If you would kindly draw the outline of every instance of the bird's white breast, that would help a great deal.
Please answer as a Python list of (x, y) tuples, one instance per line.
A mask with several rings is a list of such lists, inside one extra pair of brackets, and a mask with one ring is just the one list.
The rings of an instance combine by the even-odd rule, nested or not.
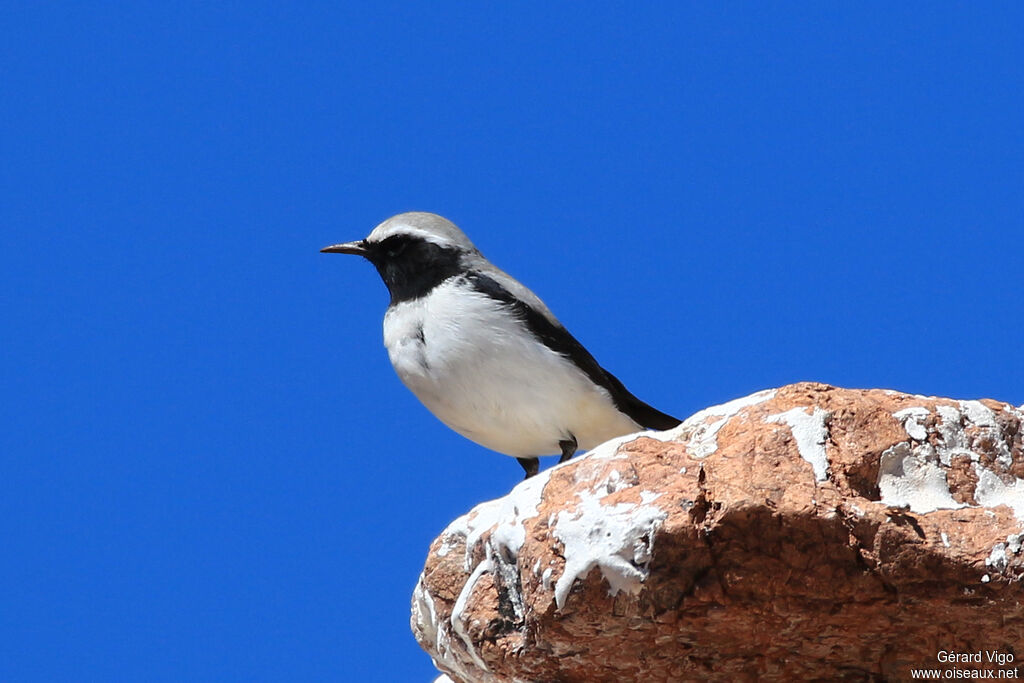
[(460, 434), (492, 450), (522, 458), (559, 452), (558, 441), (575, 436), (581, 448), (590, 448), (610, 438), (641, 429), (637, 424), (617, 410), (606, 391), (594, 385), (575, 365), (538, 342), (511, 312), (494, 300), (469, 288), (463, 279), (454, 278), (433, 289), (427, 296), (390, 306), (384, 320), (384, 340), (391, 362), (402, 381), (441, 421)]

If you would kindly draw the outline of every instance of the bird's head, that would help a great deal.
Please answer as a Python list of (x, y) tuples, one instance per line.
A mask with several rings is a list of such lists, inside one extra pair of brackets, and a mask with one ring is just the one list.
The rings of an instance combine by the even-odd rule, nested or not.
[(480, 253), (464, 233), (450, 221), (436, 214), (425, 212), (407, 212), (392, 217), (379, 224), (365, 239), (333, 245), (320, 249), (324, 253), (353, 254), (363, 256), (375, 266), (391, 294), (392, 303), (420, 297), (445, 280), (466, 270), (465, 257), (480, 257)]

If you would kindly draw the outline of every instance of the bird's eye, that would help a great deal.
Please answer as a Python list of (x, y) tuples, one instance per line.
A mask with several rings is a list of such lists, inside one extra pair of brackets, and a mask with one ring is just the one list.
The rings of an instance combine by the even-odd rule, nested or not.
[(389, 258), (394, 258), (398, 256), (406, 250), (408, 243), (406, 240), (390, 240), (386, 245), (385, 252)]

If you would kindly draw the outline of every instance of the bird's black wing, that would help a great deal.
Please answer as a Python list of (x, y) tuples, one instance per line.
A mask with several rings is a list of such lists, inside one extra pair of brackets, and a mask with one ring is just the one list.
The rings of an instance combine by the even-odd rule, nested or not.
[(679, 420), (656, 409), (637, 398), (612, 374), (600, 366), (591, 354), (569, 333), (567, 329), (516, 297), (497, 281), (484, 273), (472, 271), (465, 276), (476, 291), (504, 304), (522, 321), (533, 335), (551, 350), (569, 359), (595, 383), (608, 391), (616, 407), (638, 424), (646, 428), (663, 430), (672, 428), (680, 424)]

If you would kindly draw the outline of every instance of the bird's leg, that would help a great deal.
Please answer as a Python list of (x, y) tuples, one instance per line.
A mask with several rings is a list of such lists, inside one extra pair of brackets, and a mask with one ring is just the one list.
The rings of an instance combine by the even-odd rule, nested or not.
[(539, 458), (534, 457), (532, 458), (516, 458), (525, 471), (525, 475), (524, 479), (527, 479), (537, 474), (539, 470)]
[(559, 445), (562, 451), (559, 463), (563, 463), (573, 457), (578, 447), (576, 438), (570, 434), (570, 438), (565, 440), (559, 441)]

